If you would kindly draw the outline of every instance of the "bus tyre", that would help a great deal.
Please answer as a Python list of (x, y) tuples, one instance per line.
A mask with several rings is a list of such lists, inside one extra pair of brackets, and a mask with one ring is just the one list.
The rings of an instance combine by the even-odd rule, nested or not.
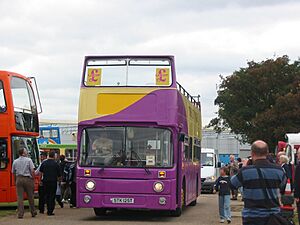
[(177, 217), (181, 216), (182, 212), (186, 205), (185, 204), (185, 180), (184, 180), (182, 185), (181, 194), (181, 206), (177, 208), (176, 209), (175, 211), (171, 211), (171, 215), (175, 217)]
[(197, 202), (197, 197), (195, 200), (190, 203), (190, 206), (196, 206)]
[(94, 208), (94, 212), (96, 216), (102, 216), (106, 215), (106, 209), (104, 208)]
[(180, 217), (182, 213), (182, 208), (181, 207), (179, 208), (175, 209), (177, 210), (171, 211), (171, 216), (176, 217)]
[(198, 194), (198, 179), (196, 182), (196, 199), (190, 203), (190, 206), (196, 206), (197, 202)]

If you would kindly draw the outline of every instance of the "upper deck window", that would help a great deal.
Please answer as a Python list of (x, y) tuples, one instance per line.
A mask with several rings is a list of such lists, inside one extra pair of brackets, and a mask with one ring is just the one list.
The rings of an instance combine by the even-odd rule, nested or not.
[(14, 109), (16, 122), (16, 129), (19, 130), (33, 132), (38, 132), (38, 124), (37, 109), (32, 88), (31, 87), (27, 81), (21, 78), (17, 77), (12, 77), (11, 80), (11, 88), (13, 100)]
[(133, 58), (129, 59), (110, 59), (106, 60), (102, 59), (92, 59), (88, 60), (86, 65), (84, 82), (85, 86), (170, 86), (172, 83), (171, 65), (169, 59), (136, 59)]
[(58, 130), (54, 129), (49, 129), (45, 130), (41, 130), (41, 136), (43, 136), (45, 138), (58, 138)]
[(42, 132), (41, 132), (43, 137), (46, 138), (50, 138), (51, 137), (50, 130), (42, 130)]
[(0, 81), (0, 113), (5, 112), (6, 110), (6, 104), (4, 92), (4, 89), (2, 81)]

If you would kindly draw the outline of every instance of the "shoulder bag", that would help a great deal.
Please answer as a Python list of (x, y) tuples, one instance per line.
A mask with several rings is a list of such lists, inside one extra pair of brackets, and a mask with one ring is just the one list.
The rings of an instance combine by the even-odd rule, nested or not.
[[(271, 214), (269, 219), (266, 225), (290, 225), (290, 223), (283, 217), (279, 214)], [(262, 187), (266, 187), (264, 188), (262, 188), (264, 194), (265, 200), (271, 201), (273, 200), (269, 198), (267, 192), (267, 186), (265, 181), (262, 175), (261, 169), (257, 167), (256, 168), (259, 176), (260, 182)]]

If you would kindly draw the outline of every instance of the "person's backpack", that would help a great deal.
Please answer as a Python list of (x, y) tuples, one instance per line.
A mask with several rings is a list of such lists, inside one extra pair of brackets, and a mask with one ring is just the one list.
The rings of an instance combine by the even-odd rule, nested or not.
[(278, 214), (274, 214), (272, 215), (271, 215), (266, 225), (290, 225), (292, 224), (280, 215)]

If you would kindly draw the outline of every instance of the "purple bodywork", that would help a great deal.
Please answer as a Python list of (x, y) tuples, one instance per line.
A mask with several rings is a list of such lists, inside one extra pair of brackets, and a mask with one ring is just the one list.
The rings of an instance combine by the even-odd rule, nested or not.
[[(188, 126), (185, 109), (182, 96), (176, 88), (176, 79), (174, 67), (174, 58), (171, 56), (151, 56), (151, 58), (167, 58), (171, 61), (172, 69), (173, 83), (170, 89), (157, 89), (127, 108), (118, 113), (111, 115), (80, 122), (78, 126), (78, 146), (80, 146), (80, 139), (83, 129), (90, 127), (113, 126), (146, 126), (166, 128), (171, 129), (174, 152), (174, 162), (172, 168), (165, 168), (149, 169), (149, 174), (142, 168), (106, 168), (84, 167), (77, 166), (77, 206), (87, 208), (125, 208), (155, 210), (175, 210), (181, 206), (181, 191), (184, 178), (186, 181), (186, 195), (185, 200), (187, 205), (195, 199), (200, 191), (200, 184), (197, 191), (195, 180), (200, 179), (200, 168), (195, 168), (192, 162), (182, 161), (183, 143), (178, 141), (180, 133), (184, 133), (188, 136)], [(134, 198), (134, 204), (120, 203), (112, 203), (111, 198)], [(158, 193), (153, 190), (153, 184), (158, 181), (164, 182), (164, 190)], [(95, 190), (91, 191), (86, 190), (85, 185), (88, 180), (93, 180), (96, 184)], [(158, 178), (158, 174), (161, 170), (166, 171), (166, 178)], [(166, 204), (159, 204), (159, 197), (164, 197), (166, 200)], [(83, 202), (86, 195), (91, 196), (91, 201), (88, 203)], [(147, 56), (121, 56), (125, 58), (131, 57), (140, 58), (144, 58)], [(91, 170), (90, 176), (85, 176), (85, 170)], [(96, 57), (105, 59), (108, 57)], [(111, 56), (111, 58), (116, 58), (116, 56)], [(86, 61), (90, 58), (86, 56)]]

